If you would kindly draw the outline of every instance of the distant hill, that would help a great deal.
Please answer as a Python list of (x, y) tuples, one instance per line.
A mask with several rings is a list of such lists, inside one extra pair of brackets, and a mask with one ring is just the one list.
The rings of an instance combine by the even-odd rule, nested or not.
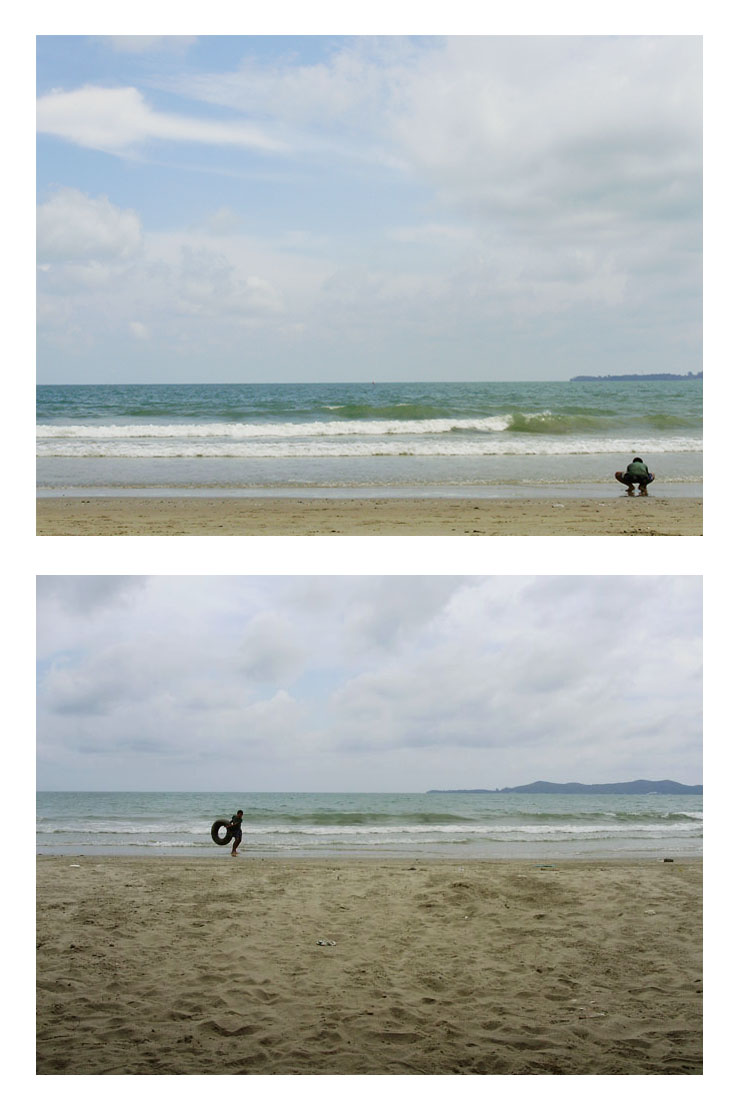
[(582, 375), (571, 377), (570, 382), (597, 381), (648, 381), (699, 380), (703, 379), (703, 371), (696, 374), (689, 372), (688, 374), (660, 373), (609, 375), (596, 376), (590, 375)]
[(573, 782), (563, 784), (541, 781), (515, 787), (498, 789), (432, 789), (426, 794), (448, 794), (452, 793), (483, 794), (523, 793), (534, 794), (663, 794), (668, 795), (691, 794), (703, 794), (703, 785), (688, 786), (671, 780), (652, 781), (648, 780), (637, 780), (629, 782), (600, 784), (585, 784)]

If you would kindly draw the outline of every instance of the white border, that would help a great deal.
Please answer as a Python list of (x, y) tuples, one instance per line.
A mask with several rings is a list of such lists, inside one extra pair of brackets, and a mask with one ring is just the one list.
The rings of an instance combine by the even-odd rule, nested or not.
[[(731, 1080), (735, 1021), (721, 1014), (718, 983), (732, 1006), (736, 920), (729, 901), (735, 890), (734, 833), (717, 822), (717, 814), (729, 812), (728, 795), (736, 783), (736, 713), (728, 698), (734, 676), (734, 632), (737, 619), (735, 493), (731, 485), (738, 369), (729, 327), (736, 328), (736, 279), (723, 281), (722, 255), (734, 262), (737, 244), (733, 172), (724, 145), (734, 149), (734, 127), (723, 108), (737, 98), (735, 44), (729, 4), (626, 1), (618, 5), (522, 3), (494, 13), (466, 0), (453, 6), (379, 0), (371, 8), (329, 3), (279, 3), (247, 11), (229, 3), (128, 3), (122, 11), (79, 0), (60, 5), (41, 0), (27, 14), (6, 16), (2, 76), (16, 175), (5, 173), (6, 212), (27, 216), (33, 155), (26, 131), (25, 106), (15, 118), (11, 109), (26, 98), (33, 69), (33, 35), (86, 33), (417, 34), (705, 34), (709, 195), (706, 267), (708, 397), (706, 539), (698, 538), (448, 538), (279, 538), (35, 538), (33, 457), (25, 441), (30, 422), (20, 422), (5, 461), (22, 461), (8, 476), (6, 532), (6, 633), (2, 654), (7, 685), (6, 722), (12, 726), (9, 750), (28, 739), (29, 675), (36, 574), (348, 574), (557, 574), (704, 574), (706, 603), (706, 781), (711, 789), (707, 833), (707, 870), (711, 924), (708, 948), (710, 982), (706, 1074), (704, 1078), (360, 1078), (353, 1084), (342, 1078), (34, 1078), (30, 1036), (33, 999), (27, 988), (25, 961), (29, 960), (29, 925), (25, 915), (8, 923), (7, 953), (22, 958), (23, 979), (4, 1008), (10, 1084), (17, 1099), (39, 1102), (64, 1095), (83, 1110), (103, 1100), (113, 1109), (135, 1097), (176, 1098), (184, 1110), (203, 1106), (203, 1099), (288, 1098), (319, 1102), (325, 1110), (347, 1101), (367, 1109), (382, 1099), (392, 1107), (421, 1099), (432, 1107), (455, 1100), (506, 1095), (533, 1109), (556, 1094), (577, 1110), (596, 1100), (607, 1110), (634, 1098), (667, 1101), (679, 1112), (721, 1093), (717, 1086)], [(8, 376), (17, 376), (6, 413), (33, 413), (27, 397), (34, 375), (27, 317), (10, 312)], [(2, 278), (5, 308), (17, 305), (19, 276), (24, 297), (34, 277), (25, 257), (27, 237), (21, 230)], [(21, 884), (25, 909), (33, 876), (27, 849), (11, 850), (9, 885)], [(22, 767), (16, 807), (7, 821), (10, 830), (23, 821), (29, 773)], [(9, 785), (16, 779), (12, 759), (6, 767)]]

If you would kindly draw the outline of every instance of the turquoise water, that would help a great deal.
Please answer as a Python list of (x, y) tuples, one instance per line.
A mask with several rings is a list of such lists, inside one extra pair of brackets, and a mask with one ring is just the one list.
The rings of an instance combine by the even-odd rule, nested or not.
[(696, 857), (702, 853), (702, 795), (559, 795), (435, 793), (152, 793), (39, 792), (37, 796), (37, 851), (41, 853), (179, 855), (212, 856), (229, 850), (215, 845), (209, 836), (212, 823), (220, 817), (229, 818), (239, 808), (244, 809), (242, 852), (261, 856), (297, 856), (356, 855), (380, 857), (436, 857), (506, 859)]
[(658, 475), (661, 493), (700, 493), (702, 474), (702, 382), (696, 379), (658, 382), (448, 383), (38, 386), (37, 392), (37, 475), (40, 492), (51, 494), (79, 489), (114, 492), (251, 493), (290, 491), (370, 491), (491, 495), (540, 489), (565, 494), (615, 486), (612, 475), (638, 453)]

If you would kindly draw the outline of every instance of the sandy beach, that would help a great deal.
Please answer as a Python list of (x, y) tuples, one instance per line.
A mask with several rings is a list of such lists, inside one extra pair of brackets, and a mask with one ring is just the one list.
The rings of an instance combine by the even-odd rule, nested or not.
[(37, 536), (148, 536), (327, 536), (467, 536), (471, 535), (528, 536), (697, 536), (702, 534), (702, 502), (701, 498), (649, 496), (645, 498), (611, 494), (602, 498), (579, 498), (463, 499), (429, 498), (159, 497), (97, 496), (37, 498)]
[(628, 863), (443, 861), (231, 858), (226, 851), (210, 859), (52, 856), (37, 858), (38, 1070), (39, 1074), (695, 1074), (701, 1073), (701, 862), (691, 861)]

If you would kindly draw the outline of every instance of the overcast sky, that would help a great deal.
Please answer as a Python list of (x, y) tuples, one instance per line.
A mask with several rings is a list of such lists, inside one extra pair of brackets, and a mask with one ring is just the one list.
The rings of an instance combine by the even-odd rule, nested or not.
[(40, 382), (564, 379), (576, 373), (700, 371), (701, 191), (701, 40), (696, 37), (217, 37), (41, 37), (38, 41), (38, 365)]
[(694, 576), (427, 577), (423, 576), (43, 577), (38, 578), (38, 787), (42, 790), (192, 790), (425, 791), (431, 788), (512, 786), (538, 779), (591, 782), (670, 778), (692, 784), (701, 782), (701, 578)]

